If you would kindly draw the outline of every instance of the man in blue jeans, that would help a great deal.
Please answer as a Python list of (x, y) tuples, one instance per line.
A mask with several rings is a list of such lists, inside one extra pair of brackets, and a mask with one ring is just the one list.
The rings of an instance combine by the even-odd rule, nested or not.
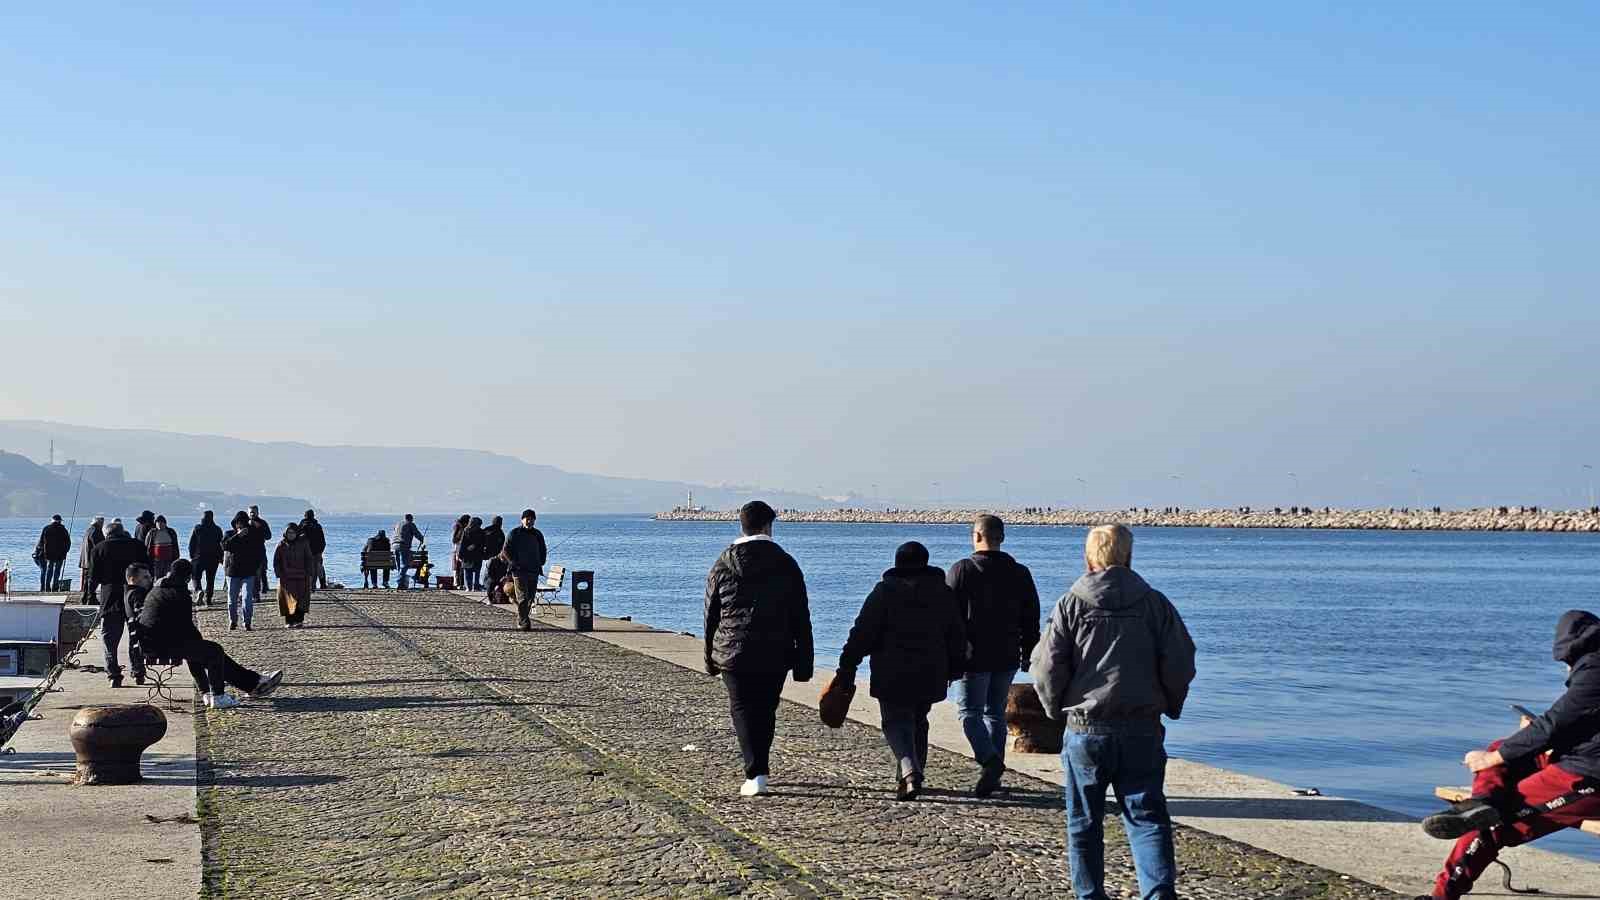
[(982, 770), (973, 795), (984, 798), (999, 787), (1005, 768), (1006, 735), (1005, 708), (1013, 677), (1039, 639), (1040, 604), (1031, 572), (999, 548), (1005, 539), (1002, 519), (984, 514), (975, 519), (972, 536), (974, 554), (951, 565), (945, 580), (954, 594), (968, 642), (965, 675), (953, 685), (953, 698), (967, 739)]
[(1165, 756), (1162, 714), (1178, 720), (1195, 672), (1195, 646), (1179, 614), (1167, 598), (1130, 569), (1133, 538), (1126, 526), (1112, 525), (1092, 529), (1085, 544), (1086, 572), (1059, 601), (1032, 658), (1035, 688), (1048, 717), (1065, 720), (1066, 738), (1063, 754), (1070, 870), (1075, 894), (1081, 900), (1109, 900), (1104, 887), (1103, 822), (1106, 789), (1117, 792), (1143, 900), (1175, 900), (1177, 872), (1171, 822), (1164, 793)]

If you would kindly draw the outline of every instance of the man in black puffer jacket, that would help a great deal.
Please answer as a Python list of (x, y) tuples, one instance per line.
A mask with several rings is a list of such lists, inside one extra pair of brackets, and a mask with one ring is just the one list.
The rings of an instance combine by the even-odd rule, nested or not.
[(721, 554), (708, 575), (705, 604), (705, 671), (710, 675), (721, 674), (729, 696), (731, 716), (744, 758), (746, 781), (740, 791), (744, 797), (768, 793), (769, 760), (781, 690), (787, 674), (792, 670), (797, 682), (809, 681), (814, 669), (812, 631), (804, 578), (796, 561), (770, 538), (776, 513), (763, 501), (750, 501), (739, 510), (742, 536)]
[(896, 797), (901, 800), (914, 800), (922, 787), (928, 751), (928, 715), (932, 704), (945, 699), (949, 681), (960, 677), (965, 657), (966, 637), (952, 591), (946, 586), (944, 571), (928, 565), (928, 550), (919, 542), (908, 542), (897, 548), (894, 567), (886, 571), (865, 602), (852, 627), (839, 660), (839, 677), (851, 682), (864, 657), (872, 657), (870, 695), (879, 701), (882, 730), (896, 762)]
[(263, 697), (275, 690), (283, 677), (281, 669), (264, 676), (240, 665), (227, 655), (219, 644), (204, 639), (194, 623), (192, 600), (188, 587), (192, 572), (190, 562), (180, 559), (175, 563), (169, 576), (148, 593), (138, 614), (138, 628), (143, 647), (153, 656), (160, 658), (180, 657), (185, 660), (206, 708), (226, 709), (238, 706), (240, 701), (226, 694), (226, 686), (230, 684), (256, 698)]
[(1028, 660), (1039, 637), (1040, 606), (1036, 586), (1029, 570), (999, 548), (1005, 539), (1003, 522), (995, 515), (981, 515), (973, 522), (973, 554), (949, 567), (946, 584), (954, 591), (970, 649), (963, 678), (956, 684), (953, 697), (966, 736), (983, 771), (974, 789), (975, 796), (986, 797), (999, 786), (1003, 775), (1007, 733), (1005, 710), (1011, 684), (1017, 670)]
[(1484, 750), (1469, 751), (1462, 762), (1474, 773), (1472, 798), (1422, 821), (1425, 832), (1437, 838), (1458, 839), (1436, 881), (1431, 897), (1458, 900), (1504, 848), (1517, 846), (1563, 829), (1580, 827), (1585, 820), (1600, 819), (1600, 618), (1587, 611), (1566, 611), (1557, 624), (1552, 656), (1570, 670), (1565, 693), (1543, 715), (1523, 718), (1521, 730)]
[(321, 523), (316, 519), (314, 510), (307, 509), (299, 526), (300, 534), (308, 540), (310, 548), (315, 558), (317, 571), (313, 582), (325, 591), (328, 587), (324, 559), (326, 544), (325, 532)]
[[(213, 510), (205, 510), (202, 515), (202, 521), (195, 526), (191, 533), (188, 543), (189, 559), (193, 568), (192, 581), (194, 594), (202, 599), (205, 606), (209, 607), (214, 594), (216, 572), (223, 559), (222, 543), (224, 535), (221, 527), (215, 523)], [(204, 582), (204, 589), (202, 594), (202, 577)]]

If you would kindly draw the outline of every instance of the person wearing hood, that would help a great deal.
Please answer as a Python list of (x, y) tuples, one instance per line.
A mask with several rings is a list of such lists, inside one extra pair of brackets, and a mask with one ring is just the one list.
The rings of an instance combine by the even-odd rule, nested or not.
[(81, 601), (86, 605), (90, 604), (94, 597), (91, 581), (92, 553), (96, 546), (104, 540), (105, 516), (96, 516), (86, 531), (80, 549), (79, 567), (81, 572)]
[(704, 611), (705, 670), (708, 675), (721, 675), (729, 697), (730, 715), (741, 748), (746, 779), (739, 792), (748, 797), (767, 794), (771, 752), (782, 686), (791, 670), (796, 683), (809, 681), (813, 673), (813, 635), (805, 582), (798, 563), (772, 539), (773, 508), (758, 499), (745, 504), (739, 514), (742, 535), (720, 555), (708, 574)]
[(164, 577), (170, 570), (173, 563), (180, 557), (178, 536), (176, 531), (168, 526), (166, 518), (162, 515), (156, 517), (143, 539), (152, 564), (154, 578), (159, 579)]
[(226, 693), (228, 684), (245, 691), (251, 699), (266, 697), (278, 687), (284, 674), (281, 670), (263, 675), (242, 666), (229, 657), (219, 644), (203, 639), (194, 622), (192, 599), (187, 586), (193, 574), (189, 560), (179, 560), (174, 565), (170, 574), (147, 594), (137, 619), (140, 639), (147, 652), (158, 658), (181, 658), (185, 660), (205, 707), (216, 709), (227, 709), (239, 706), (241, 702)]
[(920, 542), (907, 542), (896, 549), (894, 565), (869, 594), (850, 631), (839, 660), (837, 676), (851, 683), (863, 658), (872, 657), (870, 695), (879, 701), (882, 730), (896, 764), (896, 797), (900, 800), (915, 800), (923, 785), (928, 749), (928, 716), (931, 706), (945, 698), (950, 681), (960, 676), (965, 657), (966, 637), (953, 594), (946, 584), (943, 570), (928, 565), (929, 552)]
[(135, 527), (133, 538), (143, 543), (147, 535), (156, 526), (156, 514), (150, 510), (143, 510), (135, 520)]
[[(368, 539), (363, 546), (363, 557), (369, 553), (391, 553), (391, 543), (384, 530), (379, 530), (374, 537)], [(379, 588), (378, 579), (380, 569), (368, 569), (363, 567), (363, 587)], [(381, 570), (382, 576), (382, 587), (386, 589), (389, 587), (391, 569), (385, 568)]]
[(57, 513), (42, 530), (35, 551), (35, 559), (39, 561), (41, 566), (41, 592), (49, 592), (54, 590), (57, 582), (60, 578), (65, 560), (70, 551), (72, 542), (69, 530), (62, 522), (61, 516)]
[(490, 525), (483, 530), (483, 558), (487, 560), (487, 581), (486, 600), (492, 602), (495, 587), (500, 584), (507, 575), (508, 565), (501, 555), (505, 545), (506, 537), (503, 527), (503, 518), (497, 515), (492, 518)]
[(245, 630), (251, 631), (254, 604), (259, 598), (260, 585), (266, 562), (266, 554), (262, 529), (253, 526), (250, 516), (239, 510), (231, 520), (232, 531), (224, 537), (222, 544), (225, 558), (224, 572), (227, 578), (229, 630), (238, 629), (241, 611)]
[(1557, 622), (1551, 657), (1567, 667), (1566, 691), (1543, 715), (1522, 718), (1517, 733), (1466, 754), (1462, 762), (1474, 775), (1471, 797), (1423, 820), (1422, 827), (1432, 837), (1457, 840), (1428, 897), (1455, 900), (1471, 890), (1475, 881), (1505, 848), (1517, 846), (1600, 817), (1600, 617), (1583, 610), (1569, 610)]
[(286, 526), (281, 540), (275, 550), (273, 570), (278, 580), (278, 601), (280, 613), (284, 618), (286, 628), (301, 628), (308, 611), (317, 570), (317, 560), (309, 539), (301, 533), (297, 523)]
[[(127, 622), (124, 600), (128, 567), (136, 564), (148, 567), (149, 561), (145, 545), (129, 535), (120, 524), (114, 523), (106, 530), (105, 539), (96, 545), (91, 556), (90, 583), (102, 612), (100, 626), (105, 649), (105, 670), (113, 687), (120, 687), (123, 679), (122, 669), (118, 661), (118, 650)], [(144, 672), (143, 660), (130, 641), (130, 665), (137, 683), (143, 684)]]
[[(204, 606), (209, 607), (214, 596), (215, 575), (223, 557), (222, 543), (224, 535), (222, 529), (216, 524), (212, 510), (205, 510), (202, 514), (202, 519), (192, 530), (188, 543), (188, 558), (191, 562), (193, 591), (196, 596), (201, 598)], [(204, 589), (202, 593), (202, 575), (204, 575)]]
[(953, 696), (965, 735), (983, 771), (973, 790), (975, 796), (986, 797), (999, 787), (1004, 773), (1007, 730), (1005, 712), (1010, 686), (1017, 671), (1028, 659), (1039, 637), (1040, 603), (1030, 570), (999, 549), (1005, 538), (1003, 521), (995, 515), (981, 515), (975, 520), (972, 533), (973, 555), (950, 566), (946, 584), (954, 591), (967, 636), (968, 652), (963, 678), (956, 683)]
[(1133, 534), (1121, 524), (1093, 528), (1087, 536), (1084, 555), (1086, 572), (1058, 602), (1030, 661), (1035, 691), (1048, 718), (1065, 721), (1064, 771), (1070, 872), (1077, 898), (1104, 898), (1103, 819), (1107, 788), (1116, 791), (1142, 897), (1151, 900), (1176, 900), (1177, 873), (1172, 826), (1164, 793), (1165, 757), (1162, 715), (1179, 720), (1195, 671), (1195, 646), (1174, 604), (1131, 569)]
[(326, 547), (326, 537), (322, 524), (316, 519), (314, 510), (307, 509), (299, 527), (300, 533), (306, 538), (315, 557), (317, 567), (314, 585), (324, 590), (328, 589), (324, 559)]
[(473, 517), (463, 531), (460, 539), (458, 553), (463, 580), (457, 588), (468, 590), (480, 590), (482, 586), (480, 578), (484, 552), (484, 541), (485, 533), (481, 518)]

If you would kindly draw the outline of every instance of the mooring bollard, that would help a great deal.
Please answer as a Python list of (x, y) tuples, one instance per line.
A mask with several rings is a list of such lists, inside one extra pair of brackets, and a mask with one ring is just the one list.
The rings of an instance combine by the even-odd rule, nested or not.
[(167, 724), (164, 714), (151, 704), (88, 706), (79, 711), (70, 726), (70, 737), (76, 754), (76, 775), (73, 783), (81, 785), (116, 785), (137, 783), (142, 780), (140, 761), (142, 753), (166, 734)]
[(588, 632), (593, 630), (593, 571), (577, 571), (572, 574), (571, 591), (572, 627), (575, 631)]

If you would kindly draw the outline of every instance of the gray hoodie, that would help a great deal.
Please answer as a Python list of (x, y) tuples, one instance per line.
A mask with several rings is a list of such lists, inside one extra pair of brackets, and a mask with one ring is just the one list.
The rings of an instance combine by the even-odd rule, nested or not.
[(1158, 726), (1161, 714), (1178, 720), (1195, 673), (1195, 646), (1179, 614), (1167, 598), (1127, 567), (1116, 566), (1082, 576), (1057, 603), (1045, 632), (1032, 654), (1031, 670), (1042, 706), (1051, 718), (1066, 718), (1070, 730), (1089, 733), (1138, 732)]

